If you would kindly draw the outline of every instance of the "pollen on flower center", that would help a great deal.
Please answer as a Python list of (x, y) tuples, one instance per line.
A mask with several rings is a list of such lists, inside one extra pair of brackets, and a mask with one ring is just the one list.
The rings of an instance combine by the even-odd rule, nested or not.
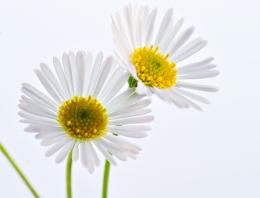
[(137, 75), (140, 80), (147, 86), (160, 88), (162, 89), (166, 89), (171, 87), (175, 85), (176, 83), (176, 74), (175, 63), (168, 60), (168, 55), (164, 55), (159, 52), (158, 51), (159, 47), (156, 47), (156, 48), (152, 45), (153, 46), (149, 47), (136, 48), (131, 56), (131, 61), (134, 66), (135, 66)]
[(57, 120), (62, 127), (69, 136), (78, 140), (82, 141), (86, 141), (98, 138), (104, 136), (107, 132), (107, 128), (108, 118), (106, 110), (98, 100), (90, 96), (88, 97), (81, 97), (75, 96), (71, 99), (66, 101), (60, 106)]

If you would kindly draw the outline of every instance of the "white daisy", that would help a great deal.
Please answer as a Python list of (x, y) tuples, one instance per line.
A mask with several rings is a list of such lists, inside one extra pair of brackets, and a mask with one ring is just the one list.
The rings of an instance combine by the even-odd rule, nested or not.
[(136, 96), (131, 88), (122, 92), (122, 88), (127, 81), (128, 75), (123, 69), (117, 67), (112, 57), (104, 58), (101, 52), (94, 58), (91, 53), (79, 52), (75, 54), (71, 52), (67, 54), (64, 52), (61, 63), (55, 56), (53, 62), (55, 73), (45, 64), (40, 64), (40, 69), (36, 69), (35, 72), (41, 83), (49, 95), (45, 94), (30, 84), (24, 83), (21, 89), (23, 93), (19, 106), (20, 110), (19, 114), (22, 118), (22, 122), (29, 125), (24, 131), (36, 133), (36, 138), (41, 139), (43, 145), (49, 147), (46, 153), (46, 157), (57, 153), (56, 158), (56, 162), (62, 162), (73, 148), (72, 157), (76, 161), (80, 157), (84, 166), (88, 168), (89, 172), (93, 172), (95, 167), (99, 165), (100, 161), (96, 151), (99, 150), (112, 164), (116, 164), (115, 158), (125, 161), (129, 158), (135, 158), (140, 150), (138, 146), (128, 142), (120, 137), (141, 138), (146, 137), (146, 132), (151, 128), (146, 124), (154, 118), (148, 114), (152, 111), (148, 108), (150, 100), (142, 96)]
[(138, 82), (137, 92), (150, 95), (154, 93), (162, 99), (170, 103), (173, 103), (180, 108), (185, 108), (192, 107), (199, 110), (202, 110), (195, 102), (210, 103), (207, 99), (190, 91), (195, 90), (213, 92), (217, 91), (216, 87), (208, 85), (197, 84), (188, 81), (196, 79), (201, 79), (213, 77), (220, 73), (214, 69), (216, 65), (212, 64), (213, 58), (207, 58), (203, 60), (183, 65), (181, 62), (193, 55), (204, 47), (208, 43), (199, 37), (188, 41), (194, 31), (193, 27), (181, 31), (183, 23), (183, 17), (174, 23), (173, 14), (173, 10), (169, 9), (165, 14), (160, 25), (156, 28), (155, 20), (156, 22), (157, 9), (150, 10), (145, 6), (134, 6), (130, 5), (123, 8), (122, 13), (116, 12), (112, 17), (112, 28), (115, 46), (115, 53), (121, 65), (123, 65)]

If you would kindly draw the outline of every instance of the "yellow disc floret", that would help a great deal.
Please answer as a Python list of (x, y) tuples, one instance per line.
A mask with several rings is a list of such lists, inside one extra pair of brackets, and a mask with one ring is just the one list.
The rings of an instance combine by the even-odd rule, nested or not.
[(90, 96), (88, 97), (81, 97), (75, 96), (71, 99), (66, 101), (60, 106), (57, 120), (65, 131), (69, 136), (76, 139), (80, 141), (87, 141), (98, 138), (104, 136), (107, 132), (107, 128), (108, 118), (106, 110), (98, 100)]
[(168, 55), (164, 55), (162, 54), (158, 51), (159, 47), (158, 47), (150, 46), (152, 47), (148, 47), (136, 48), (131, 56), (131, 61), (134, 66), (135, 66), (137, 75), (140, 80), (147, 86), (160, 88), (163, 89), (167, 89), (175, 85), (176, 85), (176, 74), (175, 63), (168, 60)]

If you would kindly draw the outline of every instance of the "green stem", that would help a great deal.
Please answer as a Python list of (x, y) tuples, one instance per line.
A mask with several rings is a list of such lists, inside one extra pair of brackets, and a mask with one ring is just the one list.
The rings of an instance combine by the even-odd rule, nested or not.
[[(102, 198), (107, 198), (108, 196), (108, 187), (109, 181), (110, 167), (110, 163), (107, 159), (105, 162), (104, 168), (103, 183)], [(134, 77), (130, 75), (128, 81), (128, 87), (134, 89), (136, 89), (138, 86), (138, 82)], [(117, 136), (116, 132), (114, 135)]]
[(67, 198), (72, 198), (72, 191), (71, 182), (72, 162), (72, 150), (69, 154), (67, 161), (66, 174), (66, 184), (67, 194)]
[(109, 177), (110, 169), (110, 163), (107, 159), (105, 162), (104, 170), (103, 181), (103, 185), (102, 198), (107, 198), (108, 190)]
[(0, 150), (7, 159), (9, 162), (13, 167), (26, 185), (29, 189), (35, 198), (39, 198), (39, 196), (28, 180), (22, 172), (21, 170), (11, 157), (7, 151), (1, 143), (0, 144)]

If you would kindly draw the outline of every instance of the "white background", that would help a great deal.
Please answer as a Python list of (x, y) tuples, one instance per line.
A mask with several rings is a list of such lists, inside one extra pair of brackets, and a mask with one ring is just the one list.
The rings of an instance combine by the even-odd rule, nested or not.
[[(260, 198), (260, 128), (259, 123), (260, 97), (259, 90), (260, 80), (259, 76), (260, 72), (260, 4), (258, 0), (220, 0), (216, 1), (202, 0), (148, 0), (141, 3), (159, 7), (159, 17), (163, 14), (166, 8), (173, 7), (177, 16), (185, 16), (187, 26), (196, 25), (196, 33), (209, 41), (208, 46), (196, 56), (197, 59), (213, 55), (222, 74), (208, 83), (217, 85), (220, 89), (219, 93), (209, 94), (212, 104), (207, 106), (203, 106), (204, 112), (200, 113), (193, 110), (179, 110), (160, 101), (155, 96), (152, 105), (156, 119), (148, 138), (136, 141), (144, 150), (136, 161), (123, 162), (112, 168), (109, 198), (249, 198)], [(1, 93), (0, 102), (0, 139), (5, 145), (39, 192), (43, 198), (65, 197), (65, 162), (59, 165), (55, 164), (54, 159), (44, 157), (45, 150), (32, 135), (23, 132), (23, 126), (18, 121), (17, 106), (20, 95), (20, 85), (24, 81), (39, 85), (33, 71), (41, 61), (51, 65), (52, 56), (60, 57), (63, 51), (84, 49), (96, 52), (101, 50), (110, 55), (113, 49), (112, 37), (110, 29), (110, 14), (119, 9), (128, 1), (75, 0), (71, 1), (1, 0), (0, 5), (0, 89)], [(75, 163), (73, 169), (73, 192), (75, 198), (99, 198), (101, 193), (102, 171), (101, 165), (92, 176), (84, 169), (80, 163)], [(0, 153), (0, 198), (28, 198), (32, 196), (2, 155)]]

